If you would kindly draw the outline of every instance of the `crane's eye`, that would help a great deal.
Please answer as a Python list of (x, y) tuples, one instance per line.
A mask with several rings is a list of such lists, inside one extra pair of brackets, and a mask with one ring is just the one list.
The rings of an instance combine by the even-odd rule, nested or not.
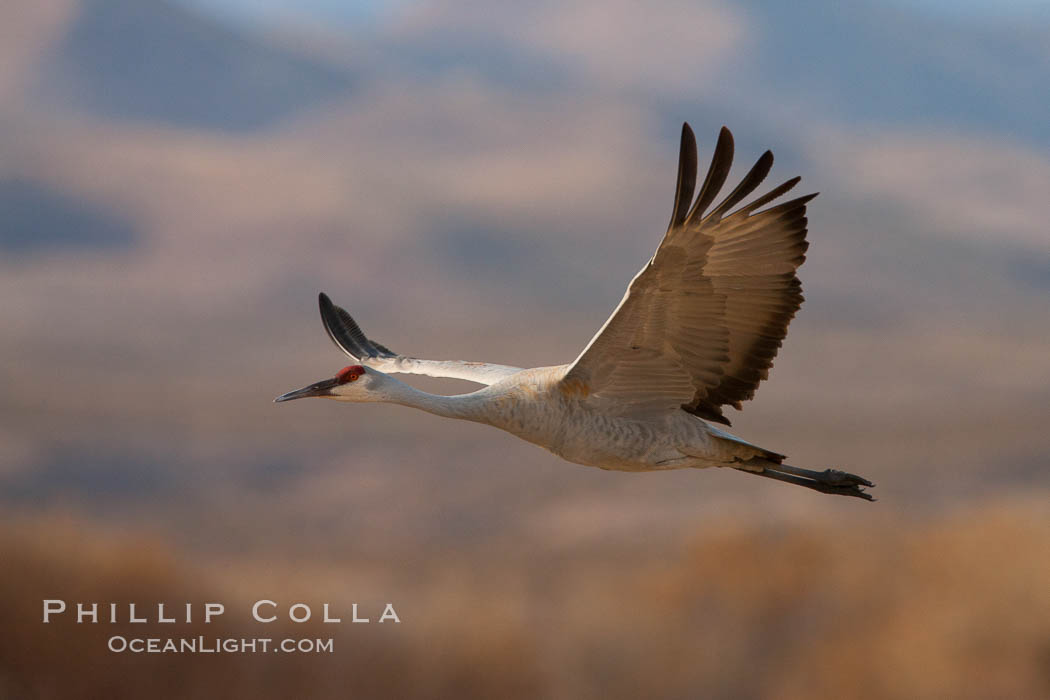
[(357, 380), (365, 371), (364, 367), (360, 365), (346, 366), (337, 373), (335, 377), (339, 384), (343, 384)]

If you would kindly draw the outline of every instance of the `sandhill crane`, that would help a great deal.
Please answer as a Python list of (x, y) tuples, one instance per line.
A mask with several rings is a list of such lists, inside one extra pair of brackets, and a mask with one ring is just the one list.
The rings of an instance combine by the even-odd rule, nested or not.
[[(527, 369), (479, 362), (425, 360), (401, 355), (366, 337), (352, 317), (322, 293), (318, 299), (324, 327), (335, 344), (356, 362), (331, 377), (275, 398), (276, 403), (311, 396), (350, 402), (390, 402), (420, 409), (441, 416), (489, 424), (538, 445), (571, 462), (612, 470), (643, 471), (686, 468), (727, 467), (828, 493), (874, 500), (861, 486), (874, 486), (867, 479), (838, 470), (808, 470), (784, 464), (785, 456), (750, 443), (711, 425), (709, 421), (730, 425), (720, 408), (753, 398), (757, 385), (766, 377), (791, 321), (803, 300), (797, 272), (806, 252), (806, 205), (815, 193), (761, 209), (793, 188), (801, 178), (795, 177), (738, 209), (733, 209), (757, 188), (772, 168), (773, 155), (767, 150), (737, 187), (709, 212), (728, 176), (734, 152), (732, 134), (723, 126), (700, 194), (693, 200), (697, 171), (696, 141), (689, 124), (683, 124), (676, 191), (670, 223), (658, 250), (631, 282), (619, 306), (571, 364)], [(393, 372), (468, 380), (486, 386), (471, 393), (449, 396), (424, 393), (391, 376)]]

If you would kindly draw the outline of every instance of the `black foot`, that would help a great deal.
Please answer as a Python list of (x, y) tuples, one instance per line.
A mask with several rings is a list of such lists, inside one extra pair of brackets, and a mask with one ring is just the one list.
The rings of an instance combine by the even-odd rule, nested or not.
[(754, 474), (798, 485), (828, 494), (857, 497), (870, 501), (876, 500), (873, 496), (863, 490), (861, 486), (874, 487), (873, 483), (860, 476), (838, 470), (829, 469), (822, 471), (807, 470), (789, 465), (763, 462), (764, 470), (760, 472), (741, 470)]
[(875, 487), (872, 482), (860, 476), (838, 470), (828, 469), (819, 473), (819, 477), (813, 477), (817, 480), (830, 485), (845, 486), (860, 486)]

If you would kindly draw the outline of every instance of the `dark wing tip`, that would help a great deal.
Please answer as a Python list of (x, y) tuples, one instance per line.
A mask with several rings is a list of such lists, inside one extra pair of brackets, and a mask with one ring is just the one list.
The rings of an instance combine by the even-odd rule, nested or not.
[(350, 357), (359, 361), (364, 354), (342, 326), (339, 318), (338, 309), (326, 294), (321, 292), (318, 297), (319, 309), (325, 331), (336, 346)]
[(720, 130), (718, 141), (716, 143), (716, 150), (718, 146), (732, 148), (734, 144), (734, 141), (732, 133), (727, 126), (723, 125)]
[[(758, 209), (775, 200), (794, 188), (801, 180), (801, 176), (795, 176), (772, 190), (743, 207), (739, 211), (746, 215), (751, 215)], [(816, 196), (816, 194), (811, 194), (806, 201)]]
[(327, 330), (327, 325), (326, 316), (334, 312), (334, 305), (330, 298), (323, 292), (320, 292), (318, 298), (319, 309), (323, 320), (325, 323)]
[(752, 193), (764, 180), (771, 170), (774, 160), (773, 152), (766, 150), (737, 186), (709, 215), (717, 220), (723, 216), (741, 201)]
[(694, 157), (694, 161), (697, 153), (697, 144), (694, 132), (686, 121), (683, 124), (680, 145), (680, 155), (687, 153), (691, 153)]
[(796, 206), (808, 204), (814, 198), (820, 194), (818, 193), (813, 193), (796, 198), (784, 204), (792, 204)]
[(396, 357), (396, 354), (384, 346), (367, 338), (361, 329), (348, 312), (333, 303), (327, 295), (322, 292), (318, 296), (320, 312), (325, 330), (334, 343), (345, 353), (359, 362), (365, 358), (388, 357)]
[(696, 201), (686, 218), (686, 225), (698, 225), (703, 218), (706, 210), (714, 201), (725, 182), (730, 170), (734, 155), (734, 140), (732, 134), (728, 128), (723, 126), (720, 131), (708, 171)]
[(680, 145), (679, 161), (674, 206), (668, 230), (680, 226), (685, 220), (690, 207), (695, 189), (698, 153), (695, 135), (687, 122), (683, 122)]

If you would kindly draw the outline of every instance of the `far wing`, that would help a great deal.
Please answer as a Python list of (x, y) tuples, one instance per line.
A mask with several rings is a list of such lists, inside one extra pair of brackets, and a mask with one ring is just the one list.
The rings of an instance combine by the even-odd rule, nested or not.
[(490, 385), (518, 372), (522, 368), (478, 362), (425, 360), (403, 356), (393, 352), (384, 346), (367, 338), (352, 317), (342, 308), (333, 304), (326, 294), (320, 293), (319, 306), (324, 327), (332, 340), (344, 353), (362, 364), (387, 373), (404, 373), (466, 380), (486, 385)]
[(708, 173), (694, 204), (697, 165), (696, 142), (687, 123), (683, 128), (675, 205), (668, 230), (655, 255), (630, 284), (620, 305), (568, 370), (560, 386), (564, 393), (587, 396), (606, 410), (631, 413), (682, 409), (713, 421), (729, 424), (720, 407), (752, 398), (759, 382), (766, 377), (792, 318), (802, 302), (801, 287), (795, 271), (804, 260), (806, 226), (805, 205), (814, 195), (798, 198), (763, 211), (754, 212), (791, 189), (800, 179), (795, 177), (736, 211), (731, 210), (759, 186), (772, 167), (773, 155), (767, 151), (733, 191), (708, 213), (729, 173), (734, 149), (731, 133), (723, 126)]

